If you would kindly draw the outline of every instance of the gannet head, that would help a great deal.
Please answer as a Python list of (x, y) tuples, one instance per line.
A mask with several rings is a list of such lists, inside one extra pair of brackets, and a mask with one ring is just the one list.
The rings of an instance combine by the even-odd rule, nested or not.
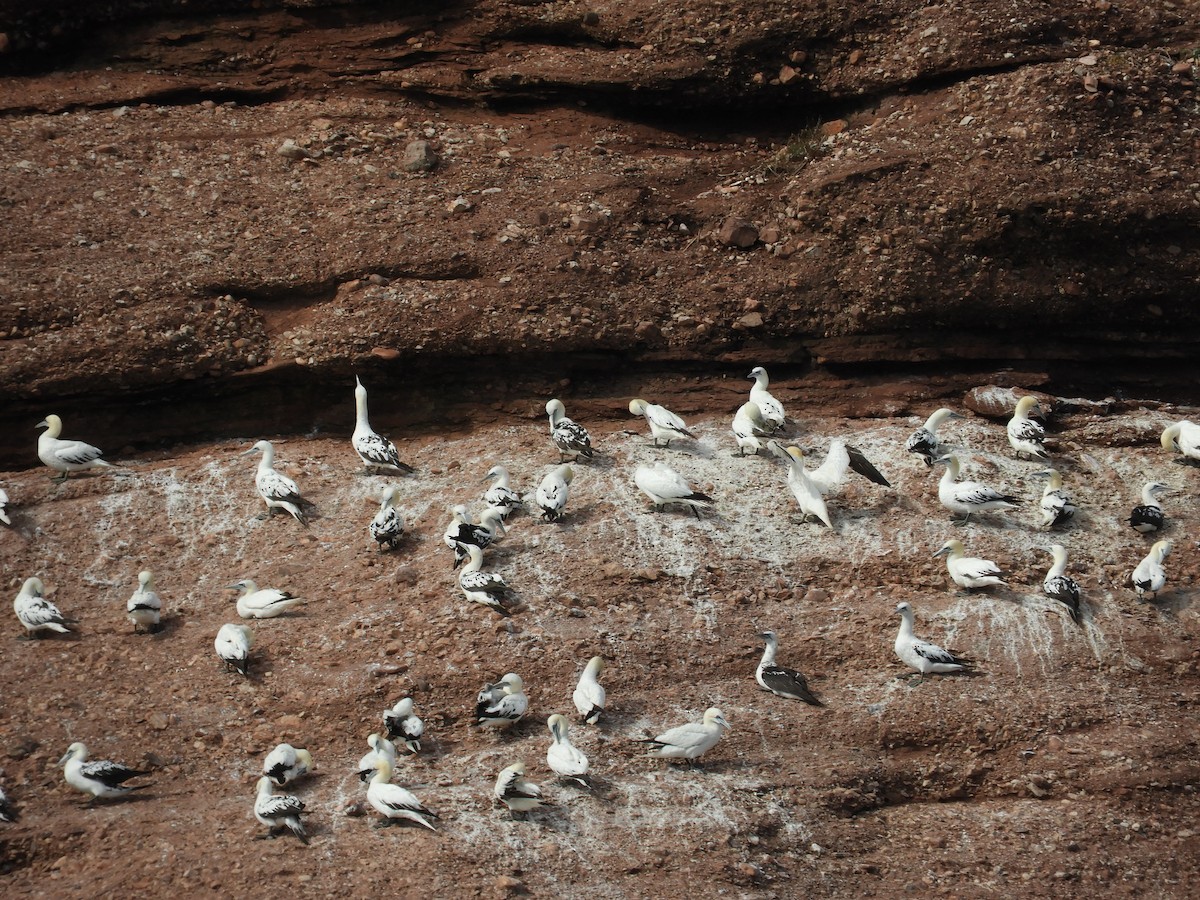
[(257, 451), (265, 453), (273, 449), (271, 443), (266, 440), (259, 440), (246, 450), (239, 455), (249, 455)]
[(705, 725), (717, 725), (728, 731), (731, 727), (723, 715), (722, 711), (714, 706), (706, 710), (704, 714), (703, 721)]
[(765, 419), (758, 404), (752, 401), (748, 401), (742, 405), (738, 411), (738, 415), (744, 417), (757, 427), (761, 427), (765, 425)]
[(569, 484), (573, 478), (573, 469), (568, 465), (562, 465), (556, 470), (564, 482)]
[(62, 424), (60, 417), (54, 414), (50, 414), (43, 420), (36, 425), (35, 428), (47, 428), (47, 434), (51, 437), (56, 437), (61, 434)]
[(1057, 563), (1067, 560), (1067, 551), (1064, 545), (1055, 543), (1048, 550), (1052, 555), (1056, 563)]
[(1155, 543), (1151, 549), (1151, 553), (1160, 564), (1169, 553), (1172, 548), (1172, 543), (1166, 540), (1162, 540)]
[(139, 586), (144, 589), (150, 587), (154, 576), (150, 570), (142, 570), (138, 576)]
[(1015, 416), (1020, 417), (1024, 417), (1028, 416), (1031, 410), (1040, 409), (1038, 399), (1031, 395), (1027, 395), (1020, 398), (1016, 405)]
[(568, 721), (562, 714), (555, 714), (548, 717), (547, 724), (549, 730), (556, 740), (563, 740), (567, 738), (569, 731), (569, 726)]
[(20, 594), (32, 597), (40, 597), (43, 595), (44, 585), (41, 579), (35, 576), (25, 580), (21, 589)]
[(602, 657), (598, 656), (594, 656), (589, 661), (586, 667), (587, 670), (594, 676), (598, 675), (602, 670), (604, 666), (604, 661)]
[(552, 399), (546, 403), (545, 411), (550, 417), (552, 422), (565, 415), (565, 408), (561, 401), (557, 399)]
[(509, 693), (519, 693), (523, 691), (524, 686), (522, 678), (518, 675), (514, 673), (508, 673), (499, 680), (510, 688)]
[(88, 751), (85, 745), (81, 742), (74, 742), (68, 748), (65, 755), (59, 760), (58, 765), (63, 766), (73, 759), (80, 759), (84, 758), (88, 755)]
[(747, 377), (758, 382), (760, 386), (764, 388), (768, 386), (768, 376), (766, 370), (760, 366), (756, 366)]
[(1173, 451), (1178, 450), (1177, 441), (1182, 427), (1182, 423), (1177, 423), (1170, 426), (1163, 431), (1161, 438), (1161, 444), (1164, 449)]
[(648, 405), (646, 401), (642, 399), (634, 399), (630, 401), (628, 408), (630, 412), (635, 415), (644, 415)]
[(252, 579), (243, 579), (228, 586), (227, 589), (240, 591), (244, 594), (250, 594), (257, 591), (257, 585)]
[(413, 699), (406, 697), (396, 703), (392, 710), (396, 715), (403, 716), (411, 715), (413, 711)]
[(896, 606), (896, 610), (903, 618), (911, 618), (913, 614), (910, 604), (907, 602), (901, 602)]
[(934, 558), (945, 555), (953, 558), (962, 555), (964, 551), (964, 546), (960, 540), (952, 539), (946, 542), (933, 556)]
[(777, 644), (777, 635), (772, 631), (768, 630), (759, 634), (758, 637), (763, 640), (768, 644), (774, 645)]
[(509, 474), (505, 467), (497, 465), (490, 469), (483, 480), (487, 481), (503, 477), (508, 478)]

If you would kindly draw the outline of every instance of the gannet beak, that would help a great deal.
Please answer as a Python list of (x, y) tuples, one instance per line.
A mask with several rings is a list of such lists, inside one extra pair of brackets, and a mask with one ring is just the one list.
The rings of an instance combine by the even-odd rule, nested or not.
[(238, 455), (244, 456), (249, 455), (256, 452), (257, 448), (253, 446), (248, 449), (242, 452)]
[(939, 557), (948, 553), (951, 548), (944, 546), (933, 554), (933, 558)]
[(44, 419), (35, 426), (35, 430), (42, 428), (49, 428), (49, 422)]
[(71, 756), (71, 751), (68, 751), (58, 762), (57, 766), (64, 766)]

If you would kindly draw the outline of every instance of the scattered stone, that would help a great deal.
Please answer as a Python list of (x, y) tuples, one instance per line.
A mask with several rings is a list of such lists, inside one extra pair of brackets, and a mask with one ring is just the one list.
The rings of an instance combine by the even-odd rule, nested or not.
[(523, 893), (525, 890), (525, 886), (520, 880), (508, 875), (501, 875), (496, 878), (494, 885), (498, 892), (508, 894)]
[(433, 170), (438, 164), (438, 157), (429, 142), (425, 140), (417, 140), (409, 143), (406, 147), (403, 162), (403, 168), (409, 172), (416, 172)]
[(147, 720), (149, 725), (156, 730), (164, 730), (169, 727), (169, 721), (166, 715), (159, 712), (155, 712), (150, 715)]
[(752, 312), (744, 315), (737, 319), (732, 326), (736, 329), (755, 329), (763, 327), (764, 321), (762, 314), (759, 312)]
[(289, 159), (299, 160), (313, 158), (314, 154), (310, 151), (302, 147), (293, 139), (288, 138), (275, 150), (276, 154)]
[(1002, 387), (994, 384), (973, 388), (966, 393), (963, 400), (965, 406), (977, 414), (991, 418), (1010, 418), (1020, 397), (1031, 395), (1037, 397), (1043, 413), (1050, 414), (1055, 406), (1055, 398), (1045, 393), (1009, 387)]
[(723, 222), (718, 231), (718, 239), (724, 244), (742, 249), (747, 249), (759, 241), (759, 234), (757, 228), (746, 220), (734, 217), (730, 217)]
[(458, 196), (446, 206), (449, 213), (458, 214), (470, 211), (473, 207), (470, 201), (461, 196)]
[(637, 340), (645, 342), (654, 342), (660, 340), (662, 336), (661, 330), (657, 324), (651, 321), (641, 321), (635, 328), (634, 335)]
[(781, 67), (778, 77), (778, 80), (781, 85), (786, 85), (794, 81), (799, 77), (799, 73), (790, 65), (785, 65)]
[(822, 136), (830, 137), (842, 133), (848, 126), (848, 122), (844, 119), (836, 119), (822, 124), (820, 129)]

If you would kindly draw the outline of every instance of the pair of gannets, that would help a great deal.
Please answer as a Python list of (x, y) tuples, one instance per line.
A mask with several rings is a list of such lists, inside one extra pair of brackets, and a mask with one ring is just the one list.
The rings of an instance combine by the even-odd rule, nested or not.
[(1166, 574), (1163, 565), (1163, 561), (1173, 547), (1170, 541), (1160, 540), (1153, 545), (1150, 551), (1134, 570), (1131, 577), (1132, 583), (1140, 598), (1149, 593), (1153, 599), (1166, 583)]
[(629, 404), (629, 410), (632, 414), (643, 416), (650, 428), (654, 446), (658, 447), (658, 441), (663, 440), (668, 448), (672, 439), (683, 437), (695, 439), (695, 434), (688, 430), (686, 424), (679, 416), (662, 406), (651, 404), (642, 399), (634, 399)]
[(443, 535), (444, 543), (454, 551), (455, 557), (453, 568), (457, 568), (467, 557), (467, 548), (471, 545), (477, 546), (481, 551), (499, 541), (506, 533), (506, 528), (503, 522), (504, 514), (502, 510), (490, 506), (481, 513), (479, 522), (473, 522), (466, 507), (460, 504), (452, 508), (452, 518)]
[(935, 460), (938, 463), (944, 463), (947, 467), (939, 482), (938, 493), (939, 500), (943, 506), (952, 512), (963, 516), (959, 524), (965, 524), (973, 513), (1012, 508), (1019, 500), (1013, 495), (1005, 494), (973, 481), (956, 482), (961, 470), (957, 455), (952, 454)]
[(59, 765), (64, 767), (65, 780), (73, 788), (92, 795), (92, 804), (97, 799), (110, 799), (124, 796), (133, 791), (149, 787), (149, 784), (132, 786), (124, 783), (134, 778), (146, 775), (148, 771), (134, 769), (124, 765), (105, 760), (87, 761), (88, 751), (84, 743), (76, 742), (70, 745), (66, 753), (59, 761)]
[(1068, 558), (1066, 548), (1061, 544), (1054, 544), (1049, 549), (1054, 561), (1043, 582), (1043, 591), (1045, 595), (1064, 604), (1067, 608), (1073, 621), (1080, 625), (1080, 587), (1076, 580), (1065, 574)]
[(139, 585), (127, 602), (126, 608), (128, 616), (137, 631), (145, 630), (154, 634), (160, 629), (161, 611), (161, 599), (153, 588), (153, 573), (149, 570), (142, 570), (138, 576)]
[(1145, 484), (1141, 493), (1141, 504), (1133, 508), (1130, 517), (1130, 525), (1137, 531), (1144, 534), (1158, 532), (1165, 526), (1165, 515), (1156, 495), (1160, 493), (1170, 492), (1171, 488), (1160, 482), (1152, 481)]
[(365, 782), (370, 780), (375, 774), (381, 761), (385, 761), (394, 768), (396, 763), (397, 755), (395, 744), (390, 740), (377, 733), (371, 733), (366, 740), (371, 750), (360, 759), (357, 769), (357, 773), (361, 781)]
[(910, 453), (918, 454), (928, 466), (932, 466), (935, 461), (950, 454), (950, 448), (941, 442), (936, 430), (942, 423), (951, 418), (963, 418), (963, 416), (943, 406), (930, 415), (923, 426), (912, 433), (905, 443), (905, 450)]
[(437, 814), (425, 807), (411, 791), (390, 782), (393, 772), (393, 765), (386, 758), (378, 757), (375, 764), (375, 772), (368, 785), (367, 798), (372, 807), (385, 817), (376, 823), (376, 827), (387, 826), (398, 820), (406, 820), (414, 822), (432, 831), (437, 831), (429, 820), (438, 818)]
[(965, 590), (975, 590), (997, 585), (1005, 585), (1002, 571), (995, 563), (985, 559), (966, 557), (963, 543), (955, 539), (947, 541), (933, 556), (945, 556), (948, 573), (953, 581)]
[(483, 499), (488, 507), (499, 511), (502, 518), (506, 519), (509, 514), (523, 505), (523, 501), (518, 493), (510, 487), (510, 473), (505, 467), (498, 465), (491, 467), (483, 481), (492, 481), (491, 485), (483, 495)]
[(398, 491), (395, 486), (390, 485), (385, 488), (382, 496), (380, 508), (375, 515), (369, 525), (369, 532), (372, 539), (376, 541), (378, 549), (382, 550), (385, 545), (390, 549), (394, 549), (404, 532), (404, 524), (401, 514), (394, 504)]
[(1017, 403), (1014, 414), (1008, 423), (1006, 428), (1008, 441), (1018, 455), (1033, 458), (1048, 459), (1049, 455), (1045, 446), (1045, 432), (1043, 427), (1031, 418), (1032, 413), (1041, 411), (1037, 398), (1030, 396), (1023, 396)]
[(110, 463), (102, 459), (103, 451), (82, 441), (59, 439), (62, 432), (62, 422), (59, 416), (50, 414), (35, 427), (47, 429), (38, 437), (37, 450), (39, 459), (47, 466), (61, 473), (55, 480), (60, 482), (66, 479), (71, 472), (83, 471), (95, 467), (113, 467)]
[(551, 439), (559, 453), (561, 464), (567, 456), (573, 454), (576, 463), (581, 455), (588, 460), (594, 457), (590, 436), (586, 429), (565, 415), (565, 407), (559, 399), (548, 400), (545, 408), (548, 415)]
[(816, 706), (823, 706), (822, 702), (811, 692), (804, 676), (798, 671), (776, 664), (776, 654), (778, 643), (777, 635), (772, 631), (765, 631), (758, 636), (765, 641), (764, 652), (755, 672), (755, 679), (762, 688), (780, 697), (797, 700)]
[(480, 571), (483, 563), (482, 549), (474, 544), (464, 544), (468, 559), (459, 575), (458, 581), (461, 590), (467, 600), (487, 607), (507, 618), (511, 613), (505, 604), (506, 599), (513, 593), (501, 575), (494, 573)]
[(292, 607), (304, 602), (301, 598), (295, 597), (288, 592), (273, 588), (259, 588), (252, 579), (243, 579), (227, 587), (228, 589), (241, 591), (237, 601), (237, 612), (243, 618), (264, 619), (278, 617)]
[(572, 696), (574, 706), (585, 723), (596, 725), (606, 705), (606, 690), (597, 679), (604, 666), (602, 657), (594, 656), (589, 661), (579, 679)]
[(661, 462), (656, 462), (653, 467), (638, 466), (634, 475), (634, 481), (638, 488), (650, 498), (656, 511), (669, 503), (681, 504), (689, 507), (696, 518), (700, 518), (699, 509), (711, 506), (714, 501), (712, 497), (693, 488), (683, 476)]
[(520, 720), (528, 711), (528, 698), (524, 691), (524, 682), (516, 673), (507, 673), (498, 682), (485, 685), (478, 693), (474, 716), (476, 725), (506, 729)]
[(974, 664), (972, 660), (956, 651), (944, 649), (934, 644), (916, 637), (913, 632), (914, 616), (910, 604), (902, 601), (895, 609), (901, 614), (901, 624), (894, 648), (897, 658), (922, 675), (933, 674), (972, 673)]
[(648, 755), (657, 758), (695, 760), (714, 747), (719, 741), (724, 731), (731, 728), (720, 709), (711, 706), (705, 712), (701, 722), (688, 723), (669, 729), (653, 738), (635, 739), (636, 742), (647, 744)]
[(227, 667), (231, 667), (244, 676), (248, 676), (250, 651), (254, 644), (254, 632), (248, 626), (232, 623), (228, 623), (221, 626), (214, 641), (214, 647), (217, 655)]
[(311, 753), (304, 748), (296, 748), (288, 743), (279, 743), (264, 759), (263, 774), (271, 778), (277, 785), (281, 786), (310, 774), (314, 768)]
[(1180, 453), (1186, 460), (1200, 460), (1200, 426), (1187, 420), (1183, 420), (1168, 427), (1161, 433), (1161, 446), (1167, 450)]
[(78, 621), (64, 616), (57, 606), (43, 597), (44, 585), (39, 577), (32, 577), (25, 580), (14, 601), (13, 608), (19, 621), (27, 631), (30, 637), (39, 638), (46, 632), (70, 633), (68, 626)]
[(258, 465), (255, 478), (256, 489), (268, 509), (267, 518), (273, 517), (277, 509), (282, 509), (289, 513), (301, 524), (308, 528), (308, 512), (315, 508), (313, 504), (302, 496), (295, 481), (275, 470), (273, 466), (274, 458), (273, 444), (266, 440), (260, 440), (240, 455), (248, 455), (255, 452), (261, 452), (262, 456)]
[(386, 727), (388, 738), (401, 738), (410, 752), (415, 753), (419, 752), (421, 748), (420, 740), (424, 732), (424, 725), (421, 719), (414, 713), (414, 701), (410, 698), (406, 697), (397, 702), (393, 707), (383, 713), (383, 720)]
[(295, 796), (273, 793), (272, 779), (264, 774), (257, 782), (254, 815), (258, 821), (269, 828), (268, 837), (275, 837), (283, 828), (287, 828), (306, 846), (309, 842), (308, 835), (300, 818), (306, 807), (305, 803)]
[(371, 427), (368, 420), (367, 391), (356, 375), (355, 401), (356, 411), (356, 423), (352, 436), (352, 446), (364, 465), (364, 475), (382, 470), (393, 473), (413, 473), (415, 469), (400, 461), (396, 447), (390, 440), (376, 433)]
[(1034, 477), (1047, 479), (1047, 484), (1043, 491), (1040, 506), (1043, 518), (1043, 525), (1049, 529), (1069, 522), (1073, 517), (1076, 511), (1076, 507), (1069, 495), (1063, 487), (1063, 480), (1060, 473), (1054, 469), (1048, 469), (1041, 472), (1034, 473)]
[(794, 446), (785, 448), (777, 441), (769, 441), (768, 446), (772, 452), (787, 462), (789, 466), (787, 482), (806, 520), (813, 517), (828, 527), (832, 525), (825, 498), (844, 482), (848, 471), (852, 470), (876, 484), (890, 487), (890, 482), (873, 466), (858, 449), (848, 446), (842, 439), (834, 439), (830, 445), (826, 460), (816, 469), (806, 469), (803, 464), (804, 452)]
[(551, 522), (555, 522), (562, 518), (569, 496), (569, 492), (574, 473), (571, 465), (561, 464), (543, 478), (535, 494), (535, 503), (541, 509), (543, 520)]

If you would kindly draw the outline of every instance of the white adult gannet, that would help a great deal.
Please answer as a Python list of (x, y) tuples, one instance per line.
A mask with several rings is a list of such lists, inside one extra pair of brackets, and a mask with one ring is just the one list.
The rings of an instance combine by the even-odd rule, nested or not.
[(470, 544), (465, 546), (468, 556), (468, 561), (463, 567), (459, 575), (459, 585), (464, 595), (469, 601), (483, 605), (505, 617), (512, 615), (505, 605), (505, 599), (512, 593), (502, 576), (494, 573), (479, 571), (482, 565), (482, 550), (477, 546)]
[(1005, 585), (1004, 574), (994, 562), (979, 558), (966, 557), (964, 546), (960, 540), (950, 539), (933, 556), (945, 556), (947, 569), (952, 580), (965, 590), (975, 590), (997, 585)]
[(404, 532), (404, 525), (402, 517), (394, 505), (394, 500), (398, 492), (395, 486), (389, 485), (385, 489), (381, 499), (380, 508), (373, 518), (369, 526), (370, 535), (377, 543), (378, 549), (382, 550), (385, 544), (389, 549), (394, 549)]
[(383, 720), (388, 732), (388, 738), (399, 738), (403, 740), (408, 750), (414, 754), (421, 750), (420, 740), (424, 732), (424, 725), (421, 719), (414, 713), (414, 702), (410, 697), (400, 699), (391, 709), (384, 711)]
[(5, 794), (2, 788), (0, 790), (0, 822), (10, 823), (16, 822), (19, 817), (16, 808)]
[(559, 399), (551, 399), (546, 405), (546, 411), (548, 415), (552, 441), (560, 453), (560, 463), (564, 461), (567, 455), (573, 453), (576, 463), (581, 455), (587, 459), (593, 459), (594, 453), (589, 435), (585, 428), (566, 416), (564, 406)]
[(566, 718), (558, 713), (549, 717), (547, 723), (552, 739), (546, 757), (549, 768), (561, 777), (575, 782), (590, 789), (591, 784), (587, 776), (589, 765), (588, 757), (569, 741), (569, 724)]
[(767, 372), (763, 367), (758, 366), (751, 371), (748, 377), (756, 382), (750, 390), (749, 400), (758, 406), (764, 419), (767, 423), (767, 427), (772, 433), (779, 430), (785, 423), (786, 415), (782, 403), (768, 391), (769, 379)]
[(963, 516), (960, 524), (965, 524), (973, 513), (1012, 508), (1019, 500), (1016, 496), (1001, 493), (974, 481), (956, 482), (960, 472), (960, 464), (956, 455), (951, 455), (934, 460), (939, 463), (945, 463), (947, 467), (939, 482), (938, 494), (940, 503), (953, 513), (957, 513)]
[(70, 633), (69, 624), (75, 624), (76, 620), (64, 617), (56, 605), (43, 598), (44, 585), (40, 578), (32, 577), (25, 580), (14, 601), (13, 607), (18, 620), (26, 629), (30, 637), (39, 638), (46, 632)]
[(76, 440), (61, 440), (62, 422), (59, 416), (51, 414), (38, 424), (35, 428), (46, 428), (45, 432), (40, 435), (37, 442), (39, 459), (47, 466), (61, 473), (55, 480), (60, 482), (65, 480), (71, 472), (81, 471), (95, 467), (113, 467), (110, 463), (102, 459), (103, 451), (87, 443)]
[(136, 770), (123, 765), (103, 760), (87, 762), (88, 750), (82, 742), (74, 742), (57, 764), (64, 767), (65, 779), (70, 786), (92, 795), (92, 801), (119, 797), (151, 785), (130, 786), (123, 783), (133, 778), (149, 774), (148, 771)]
[(1054, 561), (1043, 583), (1043, 591), (1047, 596), (1064, 604), (1067, 608), (1072, 619), (1076, 624), (1080, 624), (1080, 586), (1074, 579), (1065, 574), (1068, 557), (1066, 549), (1062, 544), (1054, 544), (1049, 549)]
[(928, 417), (923, 427), (919, 428), (910, 435), (905, 444), (906, 452), (919, 454), (927, 466), (932, 466), (936, 459), (949, 454), (949, 450), (940, 440), (937, 434), (937, 428), (949, 418), (964, 418), (959, 414), (945, 407), (938, 409)]
[(1149, 553), (1137, 566), (1132, 574), (1132, 582), (1139, 597), (1143, 597), (1148, 592), (1153, 599), (1166, 583), (1166, 574), (1162, 564), (1172, 547), (1171, 542), (1162, 539), (1153, 545)]
[(525, 765), (523, 760), (519, 760), (500, 771), (492, 791), (496, 801), (501, 802), (514, 814), (528, 812), (548, 803), (543, 797), (541, 787), (524, 779)]
[(268, 509), (267, 518), (273, 517), (276, 509), (283, 509), (289, 513), (301, 524), (308, 527), (307, 510), (313, 509), (313, 504), (302, 496), (296, 483), (290, 478), (278, 472), (273, 468), (274, 454), (273, 445), (268, 440), (260, 440), (240, 455), (248, 455), (255, 452), (261, 452), (262, 456), (259, 462), (255, 478), (256, 488)]
[(777, 665), (775, 661), (778, 642), (777, 635), (772, 631), (765, 631), (758, 636), (765, 641), (764, 651), (755, 673), (755, 679), (762, 688), (776, 695), (789, 699), (799, 700), (814, 706), (823, 706), (822, 702), (811, 692), (803, 675), (798, 671)]
[(492, 467), (488, 472), (484, 480), (493, 482), (484, 494), (483, 499), (489, 508), (493, 508), (499, 510), (504, 518), (513, 511), (520, 508), (523, 502), (519, 494), (510, 487), (510, 474), (505, 467), (497, 465)]
[(290, 743), (279, 743), (266, 757), (263, 764), (263, 774), (271, 778), (277, 785), (281, 786), (305, 776), (313, 770), (312, 754), (306, 749), (293, 747)]
[(159, 596), (153, 589), (153, 573), (149, 570), (142, 570), (138, 576), (138, 586), (127, 602), (128, 617), (135, 627), (135, 632), (140, 632), (143, 628), (152, 634), (160, 630), (161, 600)]
[(528, 699), (525, 693), (523, 680), (514, 673), (507, 673), (498, 682), (486, 685), (478, 694), (474, 717), (476, 725), (506, 729), (520, 720), (528, 710)]
[(385, 761), (394, 769), (396, 761), (396, 748), (392, 741), (375, 732), (368, 736), (367, 741), (371, 749), (360, 760), (356, 771), (361, 781), (365, 782), (371, 779), (375, 774), (381, 761)]
[(254, 643), (254, 632), (246, 625), (227, 623), (220, 628), (214, 642), (215, 651), (227, 667), (231, 667), (244, 676), (248, 676), (249, 662), (249, 655)]
[(665, 440), (665, 446), (669, 447), (671, 439), (682, 437), (695, 438), (694, 434), (687, 428), (685, 422), (677, 415), (664, 407), (649, 403), (642, 399), (632, 399), (629, 404), (629, 410), (632, 414), (643, 416), (650, 428), (654, 446), (658, 447), (658, 440)]
[(11, 519), (10, 519), (6, 509), (9, 502), (9, 498), (5, 490), (0, 486), (0, 522), (7, 525), (11, 525)]
[(651, 739), (636, 739), (636, 742), (648, 744), (648, 755), (659, 758), (695, 760), (716, 745), (722, 736), (723, 731), (730, 728), (721, 711), (714, 706), (705, 711), (702, 721), (698, 723), (689, 723), (672, 728)]
[(586, 724), (596, 724), (604, 710), (606, 702), (606, 690), (597, 680), (604, 666), (602, 657), (594, 656), (589, 661), (580, 677), (572, 697), (575, 707)]
[(830, 445), (826, 460), (817, 469), (809, 470), (803, 466), (804, 452), (794, 446), (785, 448), (777, 441), (769, 441), (768, 446), (776, 455), (789, 463), (788, 484), (806, 520), (812, 516), (830, 528), (832, 525), (825, 498), (844, 482), (847, 474), (851, 469), (876, 484), (890, 487), (890, 482), (876, 470), (860, 451), (847, 445), (840, 439), (834, 439)]
[(901, 661), (923, 675), (930, 674), (949, 674), (958, 672), (969, 673), (973, 668), (973, 660), (952, 650), (947, 650), (916, 637), (913, 632), (914, 615), (908, 602), (901, 602), (896, 608), (902, 619), (898, 635), (894, 646), (895, 652)]
[(1045, 446), (1045, 432), (1042, 426), (1030, 418), (1030, 412), (1040, 409), (1038, 401), (1034, 396), (1024, 396), (1017, 403), (1014, 414), (1007, 425), (1007, 435), (1010, 444), (1019, 456), (1023, 455), (1045, 459), (1050, 458)]
[(263, 775), (257, 783), (254, 815), (258, 821), (269, 828), (269, 837), (276, 837), (278, 831), (286, 827), (305, 845), (309, 844), (308, 836), (300, 818), (305, 809), (305, 803), (293, 795), (273, 795), (272, 779)]
[(1141, 504), (1133, 508), (1130, 518), (1131, 527), (1143, 534), (1156, 532), (1161, 530), (1165, 523), (1165, 515), (1156, 495), (1160, 493), (1165, 493), (1171, 490), (1166, 484), (1152, 480), (1144, 485), (1141, 495)]
[(1054, 527), (1068, 522), (1074, 515), (1076, 511), (1076, 507), (1068, 494), (1063, 487), (1063, 480), (1061, 474), (1056, 470), (1052, 468), (1039, 472), (1033, 473), (1034, 477), (1047, 479), (1047, 484), (1044, 489), (1040, 504), (1043, 518), (1043, 525), (1048, 528)]
[(656, 462), (653, 467), (645, 466), (638, 466), (634, 475), (634, 481), (638, 488), (650, 498), (656, 511), (669, 503), (681, 504), (689, 508), (698, 520), (700, 516), (699, 509), (711, 506), (714, 502), (712, 497), (693, 488), (683, 476), (661, 462)]
[(259, 589), (252, 579), (243, 579), (229, 586), (229, 590), (239, 590), (240, 594), (237, 600), (237, 612), (243, 618), (265, 619), (279, 616), (292, 607), (305, 601), (285, 591), (273, 588)]
[(741, 405), (734, 416), (731, 430), (735, 437), (739, 450), (739, 456), (744, 456), (746, 449), (751, 449), (756, 456), (763, 445), (759, 439), (770, 434), (772, 430), (764, 417), (759, 405), (751, 400)]
[(1192, 460), (1200, 460), (1200, 427), (1186, 419), (1170, 426), (1164, 430), (1161, 436), (1161, 444), (1164, 449), (1182, 454), (1185, 459)]
[(428, 818), (438, 818), (437, 814), (425, 807), (412, 792), (402, 787), (389, 783), (392, 776), (393, 767), (385, 758), (377, 761), (375, 774), (368, 787), (367, 798), (372, 807), (382, 814), (385, 818), (376, 823), (376, 827), (391, 825), (395, 820), (402, 819), (412, 821), (431, 830), (436, 831)]
[(396, 447), (389, 439), (376, 433), (371, 427), (368, 420), (367, 391), (356, 375), (355, 401), (356, 413), (356, 423), (352, 436), (352, 444), (355, 451), (364, 464), (364, 475), (381, 470), (394, 473), (413, 473), (415, 469), (400, 461)]
[(573, 470), (570, 465), (559, 465), (544, 477), (535, 494), (535, 502), (542, 511), (543, 519), (550, 522), (558, 521), (563, 515), (564, 510), (569, 498), (569, 486), (573, 478)]

